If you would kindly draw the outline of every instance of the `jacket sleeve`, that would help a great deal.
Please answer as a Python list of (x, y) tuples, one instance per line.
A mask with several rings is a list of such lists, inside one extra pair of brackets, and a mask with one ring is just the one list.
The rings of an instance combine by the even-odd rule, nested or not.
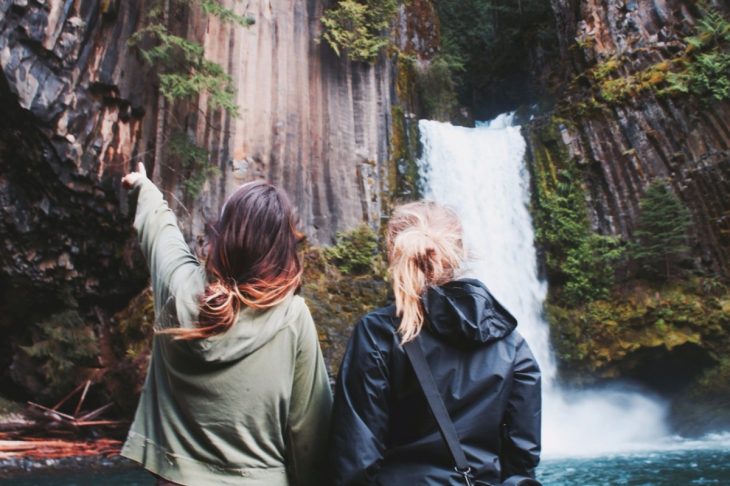
[(327, 372), (319, 344), (317, 331), (308, 308), (302, 301), (302, 328), (298, 340), (291, 401), (289, 412), (287, 432), (288, 439), (289, 471), (294, 480), (295, 486), (324, 484), (323, 476), (326, 472), (326, 459), (332, 401), (332, 395)]
[(167, 204), (158, 188), (147, 177), (140, 177), (132, 189), (138, 193), (136, 213), (134, 223), (141, 249), (149, 267), (158, 326), (166, 327), (175, 326), (191, 327), (197, 318), (198, 307), (197, 296), (204, 288), (205, 277), (204, 272), (197, 258), (191, 252), (178, 226), (176, 217)]
[(361, 321), (355, 328), (345, 353), (336, 384), (333, 416), (331, 452), (332, 482), (337, 485), (371, 484), (384, 455), (389, 419), (388, 395), (389, 383), (386, 363), (373, 338), (367, 331), (365, 323)]
[(500, 454), (503, 481), (512, 476), (522, 476), (535, 477), (535, 469), (538, 465), (541, 446), (541, 376), (539, 367), (525, 340), (521, 338), (517, 348), (513, 376), (513, 381), (507, 407), (502, 426), (502, 440), (503, 444)]

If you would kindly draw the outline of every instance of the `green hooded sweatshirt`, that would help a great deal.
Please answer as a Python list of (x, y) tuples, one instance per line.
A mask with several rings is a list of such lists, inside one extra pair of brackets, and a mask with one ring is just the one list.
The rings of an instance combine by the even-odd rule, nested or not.
[[(235, 324), (225, 333), (208, 338), (188, 341), (174, 340), (168, 335), (154, 335), (150, 365), (135, 417), (121, 455), (141, 463), (148, 470), (170, 481), (187, 485), (262, 485), (273, 486), (321, 484), (322, 458), (326, 451), (332, 397), (314, 323), (303, 298), (292, 295), (279, 305), (265, 310), (243, 309)], [(157, 328), (193, 327), (198, 315), (198, 299), (207, 284), (204, 268), (188, 247), (161, 193), (149, 179), (141, 177), (132, 189), (139, 192), (134, 226), (151, 273)]]

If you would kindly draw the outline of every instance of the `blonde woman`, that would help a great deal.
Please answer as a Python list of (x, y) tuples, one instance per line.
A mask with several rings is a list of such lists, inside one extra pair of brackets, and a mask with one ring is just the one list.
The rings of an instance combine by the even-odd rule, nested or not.
[[(415, 202), (396, 208), (388, 226), (387, 237), (389, 268), (396, 304), (371, 312), (357, 323), (343, 360), (336, 385), (331, 451), (334, 484), (430, 485), (461, 484), (540, 484), (532, 480), (539, 459), (541, 400), (539, 368), (526, 342), (515, 329), (517, 321), (477, 279), (456, 279), (465, 257), (460, 221), (453, 211), (431, 202)], [(453, 460), (402, 345), (414, 341), (422, 351), (471, 469), (469, 476), (455, 471)]]

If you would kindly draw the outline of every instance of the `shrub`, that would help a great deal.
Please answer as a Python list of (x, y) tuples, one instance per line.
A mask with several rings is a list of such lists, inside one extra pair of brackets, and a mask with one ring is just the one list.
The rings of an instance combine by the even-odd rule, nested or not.
[(378, 239), (376, 234), (367, 224), (362, 224), (349, 232), (338, 232), (335, 245), (327, 249), (325, 253), (328, 260), (337, 266), (343, 273), (352, 274), (363, 274), (372, 271), (378, 251)]
[(562, 268), (568, 278), (564, 290), (564, 296), (567, 302), (575, 305), (603, 298), (607, 298), (614, 282), (614, 264), (623, 257), (624, 250), (620, 239), (616, 237), (591, 234), (582, 240), (578, 246), (570, 248), (567, 253), (567, 257)]

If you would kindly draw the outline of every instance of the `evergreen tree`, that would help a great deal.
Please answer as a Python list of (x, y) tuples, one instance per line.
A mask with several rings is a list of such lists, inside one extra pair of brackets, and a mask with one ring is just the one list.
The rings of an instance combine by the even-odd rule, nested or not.
[(649, 185), (640, 201), (640, 212), (636, 229), (634, 235), (636, 240), (632, 246), (632, 257), (639, 265), (641, 270), (651, 277), (668, 279), (673, 268), (689, 250), (687, 243), (687, 230), (691, 222), (689, 211), (663, 180), (656, 180)]

